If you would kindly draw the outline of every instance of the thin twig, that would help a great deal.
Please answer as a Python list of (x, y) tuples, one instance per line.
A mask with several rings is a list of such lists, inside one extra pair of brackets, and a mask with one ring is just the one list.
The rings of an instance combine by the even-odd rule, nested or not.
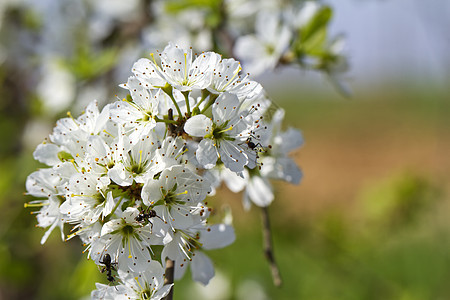
[[(165, 285), (174, 283), (174, 261), (169, 259), (167, 259), (166, 262), (165, 276), (164, 283)], [(173, 300), (173, 293), (174, 287), (173, 285), (168, 295), (167, 296), (162, 299), (164, 300)]]
[(271, 230), (270, 225), (268, 209), (266, 206), (261, 208), (262, 215), (263, 235), (263, 241), (264, 253), (267, 260), (268, 260), (271, 271), (273, 282), (276, 287), (280, 287), (282, 285), (282, 281), (277, 263), (276, 263), (274, 254), (273, 250)]

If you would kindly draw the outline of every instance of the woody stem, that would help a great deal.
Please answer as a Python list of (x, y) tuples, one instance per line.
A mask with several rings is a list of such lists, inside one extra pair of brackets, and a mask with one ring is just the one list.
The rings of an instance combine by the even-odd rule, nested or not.
[[(166, 262), (165, 276), (164, 283), (165, 285), (174, 283), (174, 264), (175, 262), (173, 260), (167, 259)], [(173, 300), (173, 293), (174, 287), (173, 285), (169, 293), (166, 297), (163, 298), (163, 300)]]
[(263, 244), (265, 256), (269, 264), (271, 271), (273, 282), (276, 287), (280, 287), (282, 285), (282, 281), (279, 269), (275, 259), (272, 242), (272, 236), (271, 231), (268, 211), (268, 207), (261, 207), (262, 216)]

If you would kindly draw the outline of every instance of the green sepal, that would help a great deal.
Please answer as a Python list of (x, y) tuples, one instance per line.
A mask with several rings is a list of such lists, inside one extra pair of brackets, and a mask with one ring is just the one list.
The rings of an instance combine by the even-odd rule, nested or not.
[(69, 153), (65, 151), (59, 151), (57, 155), (60, 160), (60, 161), (64, 162), (73, 160), (74, 159), (72, 155)]
[(200, 109), (197, 107), (195, 107), (192, 112), (192, 116), (194, 116), (200, 114)]
[(167, 84), (163, 87), (160, 88), (168, 95), (168, 96), (173, 97), (173, 88), (169, 83), (165, 83)]

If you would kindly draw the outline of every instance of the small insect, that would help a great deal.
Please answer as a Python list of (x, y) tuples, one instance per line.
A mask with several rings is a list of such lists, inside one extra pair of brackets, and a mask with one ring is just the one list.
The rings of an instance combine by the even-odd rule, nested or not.
[(245, 142), (248, 146), (249, 148), (253, 150), (259, 145), (261, 145), (260, 143), (254, 144), (256, 143), (252, 142), (250, 136)]
[(244, 142), (251, 150), (255, 150), (259, 152), (268, 151), (264, 148), (272, 148), (272, 146), (270, 144), (268, 147), (264, 147), (260, 142), (254, 143), (252, 140), (252, 136), (249, 136)]
[(107, 278), (107, 280), (111, 283), (115, 281), (114, 277), (112, 275), (112, 271), (116, 271), (115, 265), (117, 265), (117, 263), (112, 261), (111, 257), (107, 252), (100, 261), (100, 263), (104, 265), (101, 270), (102, 273), (106, 272)]
[[(112, 271), (117, 271), (116, 267), (114, 266), (118, 264), (117, 262), (112, 262), (112, 260), (110, 255), (111, 254), (105, 253), (99, 263), (104, 265), (100, 271), (102, 272), (100, 273), (104, 273), (106, 272), (108, 282), (109, 280), (108, 286), (110, 286), (115, 280), (114, 276), (112, 275)], [(106, 288), (103, 295), (100, 299), (104, 299), (107, 292)], [(113, 287), (117, 290), (118, 290), (116, 286)]]
[(153, 222), (150, 221), (151, 218), (157, 217), (162, 220), (161, 221), (165, 222), (164, 221), (161, 217), (160, 218), (157, 214), (155, 210), (151, 209), (146, 211), (141, 211), (140, 214), (135, 217), (135, 220), (140, 223), (144, 223), (147, 222), (151, 224), (151, 229), (153, 229)]

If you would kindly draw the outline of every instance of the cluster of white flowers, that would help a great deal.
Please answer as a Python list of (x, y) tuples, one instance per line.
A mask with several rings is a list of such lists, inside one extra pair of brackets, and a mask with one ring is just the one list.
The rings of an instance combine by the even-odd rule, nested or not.
[[(331, 38), (327, 32), (328, 23), (332, 12), (329, 6), (322, 1), (234, 0), (226, 0), (212, 11), (206, 8), (215, 5), (210, 3), (203, 7), (194, 7), (182, 10), (173, 8), (164, 1), (156, 2), (154, 7), (160, 17), (144, 32), (143, 37), (149, 47), (156, 47), (169, 41), (174, 41), (181, 45), (194, 45), (196, 49), (203, 49), (220, 48), (223, 53), (227, 53), (237, 58), (243, 63), (245, 70), (256, 76), (272, 70), (281, 65), (297, 65), (303, 68), (319, 70), (328, 75), (329, 79), (343, 92), (349, 95), (350, 91), (343, 76), (348, 70), (348, 62), (345, 55), (345, 39), (343, 35)], [(212, 28), (208, 22), (213, 12), (221, 18), (220, 25)]]
[[(279, 179), (294, 183), (299, 183), (302, 173), (287, 154), (302, 144), (301, 134), (296, 129), (280, 130), (284, 112), (280, 109), (275, 110), (260, 84), (242, 75), (240, 63), (232, 59), (222, 59), (220, 55), (210, 52), (194, 55), (191, 49), (183, 49), (171, 43), (162, 52), (137, 61), (132, 68), (133, 75), (121, 86), (129, 91), (128, 96), (99, 110), (95, 101), (90, 103), (78, 119), (71, 116), (58, 121), (49, 139), (38, 146), (34, 153), (35, 159), (49, 166), (30, 174), (26, 183), (28, 194), (40, 198), (25, 205), (41, 207), (37, 214), (38, 226), (48, 228), (41, 241), (45, 242), (53, 229), (60, 226), (63, 238), (69, 239), (78, 236), (86, 247), (87, 254), (106, 274), (109, 285), (97, 284), (97, 290), (92, 292), (92, 299), (160, 299), (169, 293), (173, 284), (164, 284), (164, 269), (167, 258), (175, 262), (175, 279), (181, 277), (190, 264), (193, 279), (206, 285), (214, 275), (213, 263), (202, 251), (228, 246), (235, 240), (234, 230), (230, 223), (209, 224), (210, 209), (205, 201), (223, 181), (234, 192), (244, 190), (244, 203), (247, 208), (252, 202), (259, 206), (268, 206), (274, 198), (269, 179)], [(71, 226), (71, 234), (64, 238), (63, 229), (64, 224)]]
[[(243, 63), (247, 71), (254, 75), (261, 74), (283, 64), (299, 65), (306, 69), (315, 69), (323, 71), (343, 94), (350, 94), (350, 90), (343, 76), (348, 70), (348, 62), (345, 56), (345, 40), (343, 34), (330, 39), (327, 34), (326, 25), (331, 16), (331, 8), (320, 1), (301, 1), (300, 5), (287, 2), (286, 6), (280, 5), (279, 1), (265, 1), (266, 6), (255, 13), (255, 19), (254, 32), (244, 33), (237, 38), (234, 47), (234, 53)], [(251, 3), (251, 0), (244, 0)], [(238, 2), (242, 0), (232, 0)]]

